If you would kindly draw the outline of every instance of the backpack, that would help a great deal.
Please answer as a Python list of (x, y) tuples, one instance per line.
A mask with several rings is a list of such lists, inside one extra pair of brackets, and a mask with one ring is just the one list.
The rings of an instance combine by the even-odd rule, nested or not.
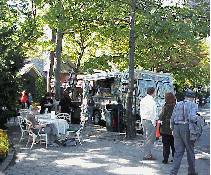
[(204, 118), (199, 115), (201, 114), (197, 114), (196, 117), (196, 119), (197, 117), (196, 122), (192, 123), (190, 121), (189, 125), (190, 135), (190, 140), (196, 140), (202, 135), (204, 123)]
[(71, 139), (73, 138), (69, 139), (65, 139), (62, 143), (63, 146), (68, 147), (72, 146), (76, 146), (77, 142), (76, 143), (75, 139)]

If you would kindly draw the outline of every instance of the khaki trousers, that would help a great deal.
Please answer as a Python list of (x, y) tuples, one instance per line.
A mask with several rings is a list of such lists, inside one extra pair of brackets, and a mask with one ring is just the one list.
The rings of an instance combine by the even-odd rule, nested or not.
[(151, 150), (156, 139), (156, 127), (153, 126), (151, 120), (144, 120), (142, 121), (144, 133), (145, 138), (144, 143), (144, 151), (145, 155), (144, 156), (145, 158), (149, 158), (152, 154), (151, 155)]

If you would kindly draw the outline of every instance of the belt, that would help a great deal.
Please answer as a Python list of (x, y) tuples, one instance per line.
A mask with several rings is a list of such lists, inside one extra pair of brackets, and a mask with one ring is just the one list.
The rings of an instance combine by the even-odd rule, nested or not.
[(187, 125), (189, 124), (184, 122), (182, 123), (175, 123), (175, 125)]

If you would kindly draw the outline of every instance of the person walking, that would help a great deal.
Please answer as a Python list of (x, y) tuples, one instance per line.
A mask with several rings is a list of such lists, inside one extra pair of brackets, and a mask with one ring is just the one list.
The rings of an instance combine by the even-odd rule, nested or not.
[[(162, 161), (165, 165), (166, 164), (168, 163), (168, 159), (170, 154), (170, 147), (172, 151), (172, 157), (174, 157), (175, 148), (174, 147), (174, 138), (172, 134), (172, 130), (170, 128), (170, 121), (174, 107), (176, 102), (175, 97), (173, 93), (166, 93), (165, 96), (165, 104), (162, 108), (162, 110), (159, 116), (159, 120), (162, 121), (162, 125), (160, 127), (160, 133), (162, 137), (163, 149), (163, 154), (164, 160)], [(173, 160), (172, 161), (173, 163)]]
[(154, 87), (149, 87), (147, 90), (147, 96), (142, 99), (140, 103), (140, 112), (143, 128), (145, 137), (144, 144), (144, 152), (145, 154), (143, 160), (156, 160), (156, 159), (152, 157), (151, 150), (156, 139), (156, 122), (157, 118), (156, 113), (156, 104), (153, 98), (154, 97), (156, 92)]
[(20, 100), (22, 107), (22, 109), (25, 109), (26, 107), (26, 103), (28, 99), (27, 98), (25, 90), (24, 92), (23, 90), (20, 98)]
[(30, 104), (31, 106), (33, 101), (31, 94), (32, 93), (28, 93), (27, 107), (30, 108)]
[(188, 90), (185, 95), (185, 100), (183, 101), (178, 102), (175, 106), (171, 117), (170, 123), (170, 127), (173, 131), (174, 139), (175, 153), (174, 158), (173, 167), (171, 171), (171, 175), (175, 175), (178, 173), (179, 169), (185, 150), (186, 148), (187, 154), (187, 158), (189, 167), (188, 168), (188, 175), (196, 175), (195, 168), (195, 163), (194, 144), (191, 142), (190, 138), (189, 123), (192, 122), (196, 122), (196, 116), (198, 108), (197, 104), (193, 102), (195, 97), (195, 93), (193, 91), (189, 90)]
[(93, 109), (95, 103), (92, 96), (93, 94), (93, 90), (90, 90), (89, 93), (87, 105), (89, 106), (87, 106), (88, 112), (88, 124), (92, 124)]

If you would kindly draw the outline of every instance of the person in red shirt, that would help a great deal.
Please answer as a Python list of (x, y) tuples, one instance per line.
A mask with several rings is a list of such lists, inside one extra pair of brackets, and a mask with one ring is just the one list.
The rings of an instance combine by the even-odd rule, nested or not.
[(26, 108), (26, 104), (27, 98), (26, 93), (27, 92), (23, 91), (20, 98), (21, 106), (22, 104), (22, 109)]

